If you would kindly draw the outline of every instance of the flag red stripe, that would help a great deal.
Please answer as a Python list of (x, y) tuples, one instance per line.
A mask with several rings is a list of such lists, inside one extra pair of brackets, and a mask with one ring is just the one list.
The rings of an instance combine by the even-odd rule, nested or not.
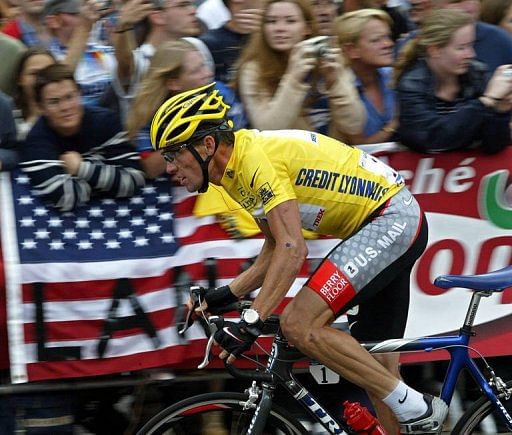
[[(45, 302), (60, 301), (72, 301), (106, 299), (112, 298), (113, 291), (117, 283), (115, 280), (101, 280), (97, 281), (81, 281), (77, 282), (43, 283), (43, 294)], [(160, 276), (158, 276), (130, 279), (130, 283), (134, 288), (139, 296), (159, 290), (167, 288), (173, 285), (173, 272), (171, 270)], [(34, 289), (33, 284), (23, 284), (23, 303), (34, 303)]]
[[(46, 322), (45, 336), (47, 341), (55, 342), (71, 340), (83, 340), (98, 339), (101, 335), (105, 324), (105, 320), (86, 320)], [(146, 313), (152, 324), (157, 331), (161, 329), (169, 327), (170, 324), (174, 325), (175, 308), (170, 308), (148, 313)], [(33, 343), (37, 342), (36, 323), (24, 323), (25, 343)], [(113, 332), (113, 338), (119, 338), (131, 336), (143, 333), (143, 331), (138, 327)]]

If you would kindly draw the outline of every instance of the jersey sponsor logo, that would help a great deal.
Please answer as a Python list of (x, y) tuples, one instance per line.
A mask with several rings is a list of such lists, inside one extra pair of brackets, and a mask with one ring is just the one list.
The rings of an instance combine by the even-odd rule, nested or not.
[(324, 216), (326, 210), (322, 208), (318, 211), (318, 212), (316, 217), (313, 223), (313, 229), (317, 229), (320, 224)]
[(227, 169), (226, 172), (226, 174), (228, 178), (232, 179), (234, 178), (235, 172), (231, 169)]
[(349, 261), (343, 268), (344, 272), (346, 273), (349, 278), (352, 278), (358, 274), (359, 270), (358, 268), (353, 261)]
[(329, 260), (325, 260), (314, 273), (308, 282), (308, 286), (318, 293), (335, 313), (339, 312), (355, 295), (356, 293), (348, 278), (338, 269), (336, 265)]
[(396, 221), (392, 224), (391, 228), (386, 233), (386, 234), (377, 240), (377, 244), (381, 247), (385, 249), (389, 248), (396, 240), (396, 239), (402, 235), (404, 231), (407, 226), (406, 222), (401, 223)]
[(237, 190), (240, 196), (240, 199), (236, 201), (241, 204), (244, 209), (249, 210), (253, 208), (256, 204), (257, 200), (254, 194), (249, 191), (247, 191), (243, 186), (239, 186)]
[(259, 170), (259, 166), (254, 173), (250, 182), (249, 188), (250, 186), (251, 190), (254, 186), (255, 178)]
[(268, 203), (271, 199), (275, 197), (275, 196), (271, 188), (269, 183), (268, 182), (264, 184), (257, 190), (258, 195), (260, 196), (261, 200), (264, 205)]
[(315, 204), (311, 204), (299, 203), (299, 211), (302, 223), (303, 228), (308, 230), (313, 231), (317, 230), (322, 220), (325, 215), (326, 209), (319, 206)]
[(386, 194), (388, 188), (383, 186), (378, 182), (363, 178), (324, 170), (308, 168), (301, 168), (295, 180), (295, 185), (333, 191), (335, 192), (368, 198), (374, 201), (380, 201), (382, 197)]
[(340, 271), (335, 271), (327, 280), (320, 290), (321, 293), (326, 296), (327, 300), (331, 302), (333, 301), (350, 286), (350, 283)]
[(350, 260), (344, 265), (343, 270), (349, 278), (353, 278), (359, 273), (359, 269), (366, 266), (382, 252), (381, 250), (378, 250), (372, 247), (366, 247), (361, 253), (357, 254), (354, 258)]

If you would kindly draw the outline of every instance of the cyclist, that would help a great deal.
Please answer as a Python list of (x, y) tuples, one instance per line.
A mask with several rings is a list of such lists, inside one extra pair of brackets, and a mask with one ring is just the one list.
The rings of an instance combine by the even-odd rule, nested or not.
[[(307, 256), (307, 247), (301, 230), (306, 229), (343, 239), (325, 258), (303, 287), (286, 307), (281, 316), (281, 327), (288, 340), (303, 352), (369, 392), (389, 433), (397, 433), (397, 418), (403, 433), (434, 433), (440, 431), (448, 409), (442, 399), (417, 392), (399, 379), (398, 355), (373, 357), (356, 342), (403, 337), (408, 312), (410, 277), (412, 266), (425, 248), (428, 235), (427, 222), (416, 200), (405, 187), (403, 178), (395, 171), (373, 156), (320, 134), (297, 130), (258, 131), (246, 130), (232, 131), (232, 122), (225, 116), (229, 107), (214, 88), (214, 83), (176, 95), (168, 100), (157, 110), (151, 125), (151, 139), (154, 149), (160, 151), (167, 162), (167, 172), (190, 192), (205, 192), (210, 182), (221, 186), (255, 218), (264, 236), (262, 250), (253, 265), (227, 285), (206, 293), (205, 300), (210, 308), (223, 306), (256, 289), (261, 288), (251, 308), (243, 312), (239, 323), (224, 321), (214, 338), (223, 349), (220, 356), (231, 362), (250, 347), (260, 334), (263, 322), (281, 302), (293, 283)], [(349, 311), (350, 335), (330, 326), (339, 314)]]

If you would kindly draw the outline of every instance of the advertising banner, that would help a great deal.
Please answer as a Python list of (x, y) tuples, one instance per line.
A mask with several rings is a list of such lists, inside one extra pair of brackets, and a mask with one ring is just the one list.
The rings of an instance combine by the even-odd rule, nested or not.
[[(177, 335), (176, 320), (187, 296), (183, 290), (191, 281), (205, 286), (228, 284), (258, 253), (262, 243), (261, 236), (233, 240), (213, 216), (195, 217), (193, 213), (196, 197), (162, 179), (148, 185), (139, 196), (130, 199), (97, 201), (72, 213), (60, 213), (46, 206), (30, 193), (27, 177), (20, 173), (4, 174), (0, 182), (2, 240), (7, 306), (8, 345), (12, 383), (21, 383), (39, 380), (94, 376), (157, 367), (187, 367), (201, 358), (205, 340), (197, 327), (184, 337)], [(476, 274), (512, 265), (512, 186), (509, 175), (512, 159), (512, 147), (495, 156), (466, 152), (426, 155), (404, 151), (392, 143), (363, 147), (385, 160), (402, 174), (426, 213), (429, 223), (429, 241), (427, 249), (416, 265), (411, 282), (411, 303), (406, 335), (411, 337), (455, 331), (462, 325), (471, 291), (462, 289), (441, 290), (432, 284), (436, 276), (443, 274)], [(475, 346), (485, 355), (512, 355), (512, 289), (483, 299), (476, 321), (478, 325)], [(308, 241), (309, 257), (287, 297), (293, 297), (322, 258), (338, 241), (322, 238)], [(444, 352), (405, 355), (404, 362), (445, 358)], [(353, 260), (361, 264), (368, 260), (362, 256)]]

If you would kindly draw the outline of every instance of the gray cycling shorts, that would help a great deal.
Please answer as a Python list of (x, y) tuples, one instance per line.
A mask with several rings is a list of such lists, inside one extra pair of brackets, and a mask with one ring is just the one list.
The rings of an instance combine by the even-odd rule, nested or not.
[(334, 247), (305, 284), (319, 294), (336, 316), (350, 310), (348, 316), (352, 335), (361, 340), (373, 340), (402, 337), (405, 329), (409, 304), (410, 274), (414, 264), (426, 247), (428, 232), (426, 219), (417, 201), (407, 188), (403, 188), (383, 205), (360, 229)]

